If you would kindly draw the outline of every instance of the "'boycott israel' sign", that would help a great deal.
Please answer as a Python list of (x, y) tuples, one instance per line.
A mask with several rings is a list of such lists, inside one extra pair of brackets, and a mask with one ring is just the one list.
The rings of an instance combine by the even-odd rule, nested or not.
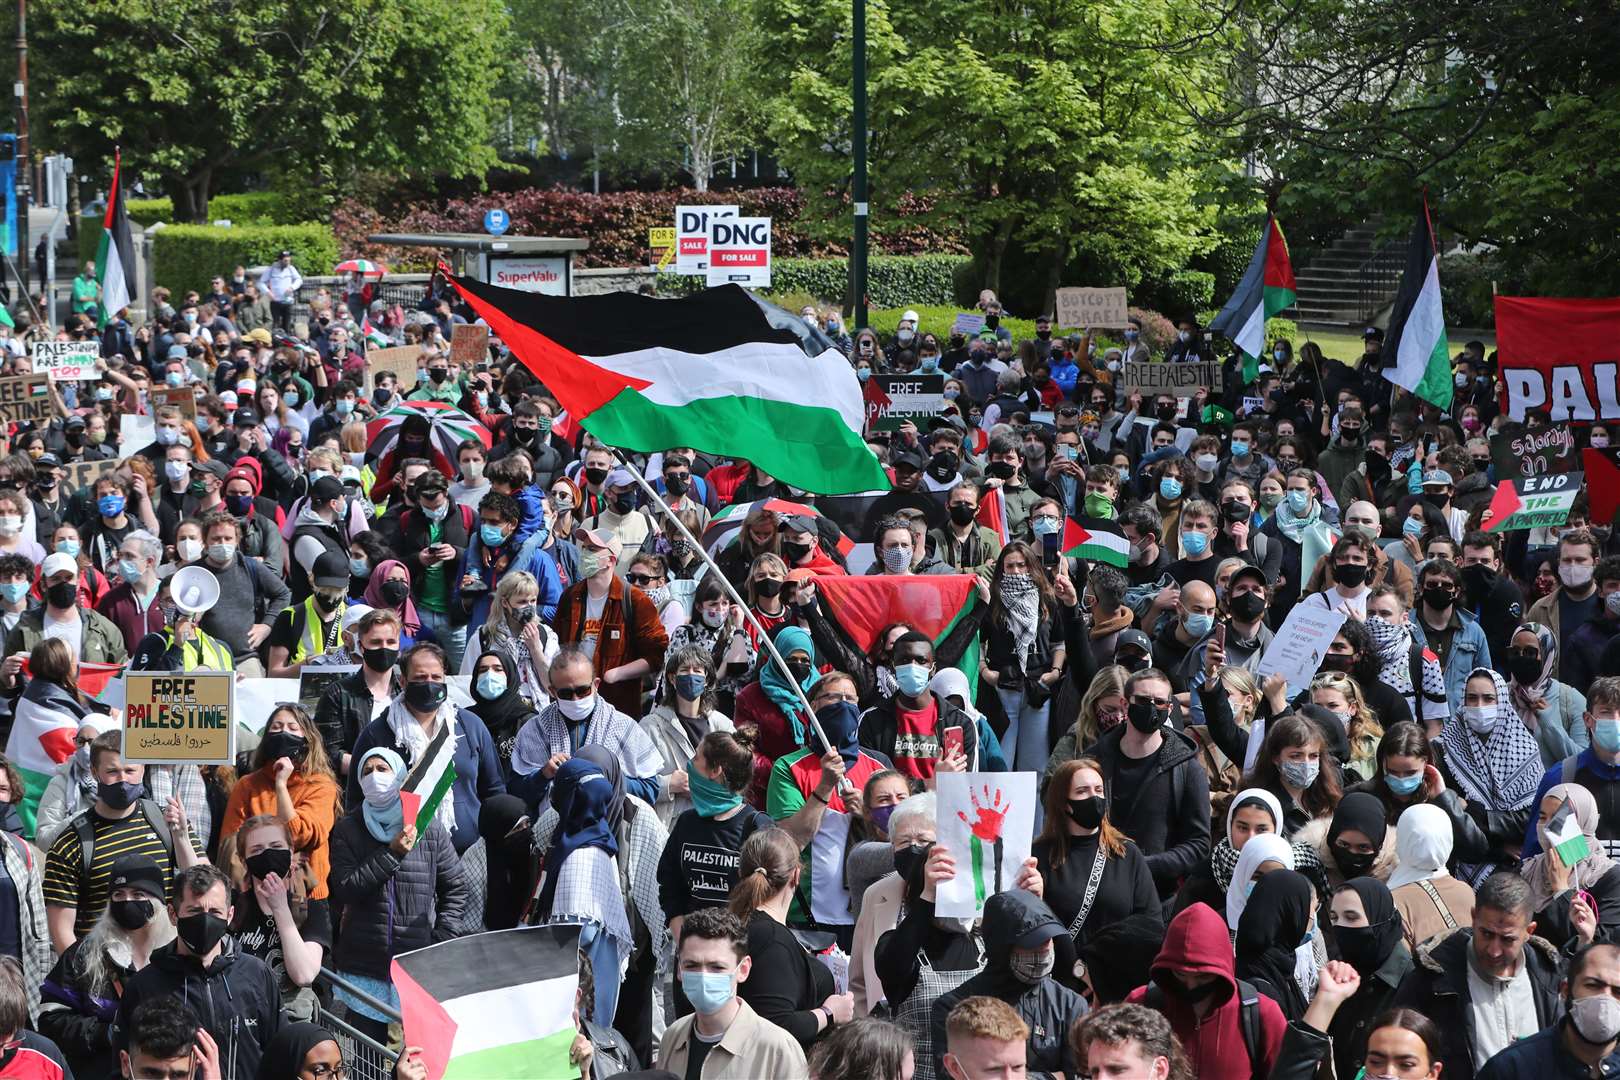
[(707, 284), (712, 287), (732, 283), (750, 287), (769, 287), (771, 280), (770, 256), (771, 238), (771, 218), (711, 218), (709, 228)]
[(714, 219), (739, 217), (740, 207), (733, 205), (689, 205), (676, 207), (675, 232), (675, 271), (680, 274), (705, 274), (709, 266), (709, 224)]

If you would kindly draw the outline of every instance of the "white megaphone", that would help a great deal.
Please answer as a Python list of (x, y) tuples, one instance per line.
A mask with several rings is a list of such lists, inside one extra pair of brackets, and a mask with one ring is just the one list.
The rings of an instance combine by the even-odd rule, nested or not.
[(207, 568), (199, 566), (187, 566), (177, 571), (170, 580), (170, 596), (177, 608), (191, 616), (199, 616), (207, 612), (219, 601), (220, 587), (217, 579)]

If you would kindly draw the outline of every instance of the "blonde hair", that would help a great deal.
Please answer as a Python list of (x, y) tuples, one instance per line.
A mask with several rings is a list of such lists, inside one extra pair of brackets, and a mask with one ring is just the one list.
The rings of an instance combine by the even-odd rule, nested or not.
[(751, 608), (757, 606), (758, 598), (755, 589), (754, 575), (762, 569), (773, 569), (779, 572), (785, 583), (789, 571), (785, 562), (777, 555), (770, 553), (757, 555), (751, 562), (746, 583), (746, 597)]
[(1227, 665), (1218, 670), (1217, 677), (1226, 691), (1247, 695), (1258, 705), (1261, 694), (1260, 688), (1252, 673), (1246, 668), (1235, 665)]
[(525, 587), (538, 593), (538, 585), (534, 576), (526, 571), (511, 571), (502, 576), (495, 589), (495, 598), (500, 616), (486, 620), (485, 647), (491, 647), (512, 640), (515, 635), (508, 621), (512, 596)]
[(1077, 750), (1091, 746), (1101, 734), (1096, 715), (1097, 704), (1105, 697), (1117, 695), (1123, 697), (1125, 692), (1126, 669), (1119, 665), (1110, 665), (1099, 669), (1082, 697), (1075, 724), (1076, 744)]
[(1352, 714), (1347, 733), (1353, 755), (1356, 745), (1364, 740), (1377, 741), (1383, 737), (1384, 731), (1357, 682), (1353, 677), (1341, 672), (1323, 672), (1314, 677), (1309, 687), (1312, 692), (1319, 688), (1328, 689), (1341, 693), (1350, 705)]

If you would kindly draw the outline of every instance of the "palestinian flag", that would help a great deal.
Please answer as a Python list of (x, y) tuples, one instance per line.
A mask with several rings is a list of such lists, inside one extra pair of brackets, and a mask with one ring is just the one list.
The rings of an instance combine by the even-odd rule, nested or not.
[(1583, 468), (1585, 473), (1590, 505), (1591, 520), (1600, 523), (1612, 522), (1620, 509), (1620, 448), (1613, 447), (1599, 448), (1586, 447), (1582, 450)]
[(97, 329), (104, 329), (110, 318), (131, 304), (136, 295), (135, 278), (135, 260), (132, 237), (126, 211), (125, 193), (121, 177), (121, 152), (115, 150), (115, 168), (96, 259), (101, 296)]
[(448, 1080), (508, 1080), (515, 1077), (577, 1077), (578, 1069), (570, 1065), (569, 1052), (576, 1033), (573, 1017), (578, 981), (578, 926), (545, 926), (520, 928), (460, 937), (395, 957), (391, 964), (392, 982), (399, 996), (406, 1045), (422, 1047), (426, 1076)]
[[(33, 838), (38, 804), (57, 767), (74, 754), (76, 733), (86, 719), (49, 701), (51, 684), (37, 679), (30, 681), (15, 705), (13, 724), (5, 748), (5, 758), (16, 767), (24, 782), (25, 792), (18, 808), (26, 837)], [(91, 714), (107, 721), (107, 730), (117, 726), (101, 714)]]
[(1128, 565), (1130, 543), (1116, 523), (1102, 518), (1087, 517), (1077, 520), (1067, 517), (1061, 544), (1061, 552), (1064, 556), (1103, 563), (1122, 569)]
[(378, 349), (390, 347), (392, 343), (386, 334), (374, 326), (367, 315), (362, 321), (361, 332), (367, 349)]
[(1294, 305), (1296, 295), (1296, 284), (1284, 237), (1274, 216), (1269, 215), (1258, 245), (1234, 293), (1211, 324), (1211, 329), (1220, 333), (1238, 347), (1244, 357), (1243, 376), (1246, 385), (1258, 378), (1259, 359), (1265, 352), (1265, 321)]
[(1592, 849), (1575, 814), (1572, 802), (1566, 798), (1560, 807), (1549, 820), (1546, 826), (1546, 842), (1557, 854), (1566, 867), (1574, 866), (1578, 861), (1592, 854)]
[(1000, 487), (985, 489), (982, 494), (976, 517), (977, 524), (988, 527), (996, 536), (1003, 547), (1008, 543), (1010, 536), (1003, 493)]
[[(961, 621), (979, 602), (975, 574), (949, 575), (885, 575), (817, 576), (816, 589), (826, 601), (824, 607), (836, 620), (854, 644), (863, 653), (868, 652), (881, 630), (894, 623), (903, 622), (929, 637), (937, 650)], [(977, 692), (979, 645), (975, 634), (964, 653), (952, 663), (940, 662), (939, 667), (955, 666), (966, 676), (971, 690)]]
[(1445, 411), (1450, 408), (1454, 390), (1438, 274), (1438, 253), (1425, 198), (1422, 214), (1418, 217), (1411, 236), (1401, 282), (1392, 309), (1383, 352), (1393, 365), (1384, 369), (1384, 377)]
[(457, 777), (454, 761), (455, 740), (449, 723), (441, 723), (438, 733), (430, 742), (420, 759), (410, 769), (400, 789), (406, 815), (413, 820), (419, 834), (425, 829), (434, 816)]
[(787, 485), (821, 495), (890, 489), (888, 476), (862, 439), (865, 406), (858, 381), (846, 358), (833, 347), (816, 353), (813, 341), (772, 325), (765, 311), (738, 285), (725, 285), (679, 299), (661, 299), (624, 292), (587, 297), (556, 297), (504, 289), (448, 274), (447, 279), (581, 426), (609, 446), (647, 452), (683, 445), (716, 455), (745, 458)]

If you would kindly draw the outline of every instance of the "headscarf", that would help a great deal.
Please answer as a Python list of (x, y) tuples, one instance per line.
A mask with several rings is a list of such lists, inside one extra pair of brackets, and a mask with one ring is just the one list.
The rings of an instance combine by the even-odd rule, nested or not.
[(1306, 1003), (1295, 975), (1297, 953), (1311, 927), (1310, 912), (1313, 889), (1307, 878), (1289, 869), (1271, 872), (1259, 880), (1237, 927), (1235, 972), (1238, 978), (1263, 979), (1269, 983), (1284, 1014), (1291, 1021), (1303, 1017)]
[(1265, 862), (1276, 862), (1289, 871), (1295, 870), (1294, 848), (1280, 833), (1268, 833), (1250, 837), (1242, 849), (1226, 893), (1226, 913), (1229, 930), (1236, 930), (1249, 900), (1249, 884), (1257, 869)]
[(963, 711), (976, 725), (982, 717), (974, 707), (974, 697), (964, 673), (955, 668), (940, 668), (931, 679), (928, 685), (929, 690), (942, 702), (949, 697), (958, 697), (964, 702)]
[(297, 1022), (282, 1025), (265, 1046), (257, 1074), (257, 1080), (286, 1080), (298, 1077), (303, 1069), (306, 1056), (311, 1049), (323, 1042), (336, 1041), (336, 1037), (321, 1026), (308, 1022)]
[[(1571, 865), (1570, 887), (1579, 890), (1590, 890), (1614, 865), (1596, 834), (1599, 818), (1599, 812), (1593, 796), (1587, 788), (1578, 784), (1558, 784), (1549, 789), (1542, 798), (1557, 797), (1569, 803), (1586, 839), (1590, 854)], [(1551, 884), (1551, 855), (1544, 834), (1544, 826), (1538, 826), (1538, 837), (1541, 841), (1543, 851), (1524, 861), (1519, 871), (1531, 887), (1533, 910), (1540, 911), (1556, 897)]]
[[(805, 744), (806, 724), (804, 705), (785, 672), (768, 655), (760, 666), (759, 683), (763, 692), (791, 723), (796, 746)], [(803, 651), (811, 658), (812, 671), (800, 687), (806, 694), (819, 676), (815, 668), (816, 651), (809, 632), (801, 627), (789, 625), (781, 628), (772, 640), (784, 660), (794, 651)]]
[(1404, 931), (1403, 921), (1388, 887), (1373, 877), (1357, 877), (1345, 883), (1360, 898), (1367, 920), (1367, 926), (1335, 925), (1333, 932), (1342, 958), (1353, 967), (1364, 980), (1371, 977), (1387, 960), (1402, 940)]
[(1538, 728), (1538, 714), (1546, 705), (1557, 668), (1558, 652), (1556, 637), (1547, 626), (1536, 622), (1526, 622), (1519, 625), (1509, 637), (1509, 642), (1520, 633), (1529, 632), (1536, 636), (1542, 656), (1542, 668), (1535, 681), (1527, 685), (1519, 683), (1516, 679), (1511, 682), (1511, 699), (1526, 727), (1534, 733)]
[(1449, 769), (1466, 799), (1489, 810), (1505, 811), (1522, 809), (1530, 803), (1545, 771), (1536, 737), (1506, 709), (1510, 703), (1510, 690), (1506, 680), (1491, 668), (1477, 667), (1470, 672), (1468, 679), (1486, 675), (1494, 682), (1498, 702), (1499, 718), (1484, 744), (1457, 715), (1445, 722), (1440, 741)]
[(588, 744), (580, 748), (576, 756), (597, 766), (608, 780), (611, 787), (611, 795), (606, 808), (606, 818), (610, 829), (617, 836), (627, 816), (622, 766), (615, 755), (602, 746)]
[(479, 654), (472, 670), (487, 657), (494, 657), (503, 669), (507, 682), (505, 690), (496, 698), (485, 700), (477, 694), (477, 676), (473, 678), (470, 690), (474, 703), (469, 711), (481, 719), (498, 744), (515, 737), (529, 718), (536, 714), (536, 710), (520, 693), (521, 681), (515, 661), (504, 650), (489, 648)]
[(563, 866), (571, 854), (585, 848), (599, 848), (611, 856), (618, 855), (618, 843), (607, 816), (612, 797), (612, 785), (599, 767), (586, 759), (577, 756), (571, 758), (558, 769), (550, 789), (550, 802), (558, 813), (557, 835), (545, 857), (544, 880), (534, 913), (537, 922), (545, 922), (551, 916)]
[(363, 819), (372, 837), (382, 843), (390, 843), (403, 827), (403, 804), (398, 793), (405, 777), (405, 764), (397, 753), (386, 747), (373, 747), (364, 754), (354, 766), (357, 774), (363, 776), (365, 763), (372, 757), (381, 757), (393, 769), (394, 781), (392, 788), (374, 804), (369, 797), (362, 802), (361, 809)]
[(1268, 790), (1261, 788), (1248, 788), (1237, 793), (1229, 803), (1224, 834), (1212, 849), (1211, 864), (1214, 877), (1219, 887), (1224, 890), (1228, 888), (1241, 854), (1231, 842), (1232, 823), (1236, 813), (1244, 804), (1259, 801), (1270, 813), (1273, 820), (1273, 831), (1281, 831), (1284, 817), (1279, 800)]
[(488, 797), (480, 805), (478, 829), (484, 844), (486, 863), (486, 880), (484, 926), (489, 930), (510, 929), (517, 925), (533, 889), (534, 878), (531, 851), (531, 832), (526, 829), (513, 836), (512, 831), (528, 814), (523, 800), (513, 795), (504, 794)]
[(1447, 876), (1446, 866), (1451, 856), (1454, 838), (1451, 822), (1443, 810), (1433, 804), (1422, 803), (1406, 808), (1397, 821), (1397, 865), (1387, 884), (1392, 891), (1400, 886)]
[(374, 567), (363, 595), (364, 602), (376, 610), (397, 610), (400, 615), (404, 632), (414, 637), (421, 629), (420, 618), (409, 593), (398, 609), (391, 608), (382, 598), (381, 589), (391, 569), (396, 566), (409, 572), (409, 568), (400, 560), (388, 559), (380, 562)]
[(1367, 837), (1374, 849), (1374, 859), (1382, 848), (1387, 827), (1387, 818), (1383, 803), (1374, 795), (1364, 792), (1353, 792), (1344, 796), (1334, 811), (1327, 834), (1327, 839), (1330, 855), (1337, 867), (1334, 840), (1342, 833), (1348, 831), (1359, 831)]

